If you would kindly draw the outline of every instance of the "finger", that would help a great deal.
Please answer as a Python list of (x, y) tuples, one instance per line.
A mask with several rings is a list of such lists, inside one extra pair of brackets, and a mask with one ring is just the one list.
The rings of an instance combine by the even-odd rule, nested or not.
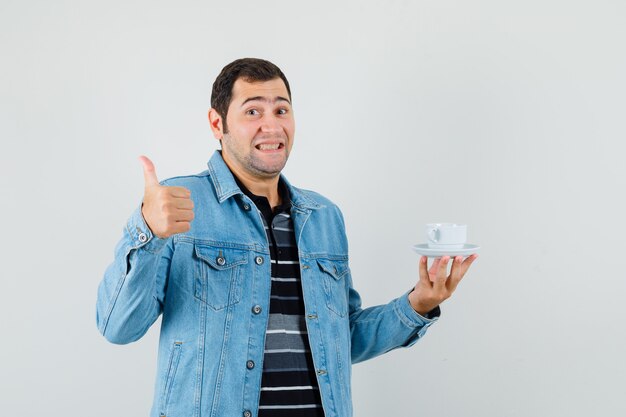
[(138, 158), (142, 164), (145, 184), (146, 187), (150, 186), (159, 185), (159, 182), (156, 174), (154, 165), (151, 160), (147, 156), (142, 155)]
[(177, 198), (173, 200), (173, 203), (176, 208), (180, 210), (193, 210), (194, 206), (193, 200), (189, 198)]
[(178, 186), (168, 186), (167, 188), (170, 195), (177, 198), (188, 198), (192, 195), (191, 194), (190, 190), (184, 187)]
[(437, 270), (438, 270), (441, 259), (440, 257), (436, 258), (435, 259), (431, 265), (431, 267), (429, 270), (429, 272), (430, 276), (434, 279), (436, 276)]
[(451, 277), (448, 289), (449, 288), (452, 291), (454, 291), (459, 283), (465, 275), (469, 267), (474, 261), (477, 257), (479, 256), (475, 254), (465, 259), (463, 262), (458, 262), (458, 265), (456, 265), (456, 269), (453, 264), (453, 269), (455, 268), (454, 274), (451, 273)]
[(469, 257), (465, 259), (461, 265), (461, 274), (464, 275), (466, 275), (465, 274), (471, 265), (478, 257), (478, 255), (476, 254), (474, 254)]
[(449, 256), (443, 256), (440, 260), (434, 281), (433, 288), (440, 290), (444, 288), (447, 278), (447, 270), (448, 262), (450, 258)]
[(420, 280), (422, 283), (426, 283), (430, 286), (432, 285), (430, 280), (429, 275), (427, 268), (427, 263), (428, 259), (425, 255), (420, 258), (419, 265), (419, 274)]
[(189, 231), (191, 228), (190, 222), (186, 221), (179, 221), (181, 222), (176, 222), (172, 227), (172, 234), (174, 234), (183, 233)]
[(191, 210), (177, 210), (175, 216), (176, 222), (190, 221), (193, 220), (194, 216), (194, 212)]
[(454, 290), (463, 276), (461, 267), (463, 258), (462, 256), (455, 256), (452, 265), (449, 278), (446, 284), (447, 288), (451, 291), (455, 291)]

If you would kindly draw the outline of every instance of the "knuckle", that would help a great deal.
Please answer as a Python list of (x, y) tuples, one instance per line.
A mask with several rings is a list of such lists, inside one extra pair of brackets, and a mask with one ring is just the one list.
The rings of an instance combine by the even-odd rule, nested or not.
[(163, 209), (162, 207), (163, 212), (169, 216), (170, 215), (174, 212), (172, 203), (168, 201), (163, 204)]

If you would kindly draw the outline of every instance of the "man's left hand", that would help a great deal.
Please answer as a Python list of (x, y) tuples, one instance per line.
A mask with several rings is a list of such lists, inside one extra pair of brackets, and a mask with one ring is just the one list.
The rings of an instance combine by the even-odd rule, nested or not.
[(450, 255), (435, 259), (429, 271), (427, 268), (427, 257), (422, 255), (419, 265), (419, 270), (420, 278), (414, 289), (409, 295), (409, 300), (414, 310), (421, 315), (425, 315), (445, 300), (450, 297), (474, 260), (479, 256), (475, 253), (464, 260), (462, 256), (455, 257), (449, 275), (447, 275), (447, 267), (450, 260)]

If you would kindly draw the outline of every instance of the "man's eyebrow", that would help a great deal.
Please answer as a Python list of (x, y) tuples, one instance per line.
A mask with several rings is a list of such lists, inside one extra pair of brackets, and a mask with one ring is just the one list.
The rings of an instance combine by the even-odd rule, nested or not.
[(291, 104), (289, 100), (287, 98), (280, 96), (278, 96), (272, 100), (268, 99), (267, 97), (261, 96), (254, 96), (256, 97), (251, 97), (246, 99), (241, 105), (242, 108), (247, 102), (253, 101), (273, 102), (284, 101), (285, 101), (290, 104)]

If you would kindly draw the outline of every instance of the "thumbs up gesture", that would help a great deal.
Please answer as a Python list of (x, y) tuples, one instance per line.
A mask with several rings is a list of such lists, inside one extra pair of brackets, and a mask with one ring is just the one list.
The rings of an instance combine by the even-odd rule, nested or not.
[(144, 195), (142, 207), (142, 214), (148, 226), (154, 235), (160, 238), (166, 238), (174, 234), (186, 232), (190, 230), (190, 222), (194, 219), (193, 202), (190, 197), (191, 193), (187, 188), (175, 186), (164, 186), (160, 185), (156, 175), (155, 168), (151, 160), (145, 156), (140, 156), (139, 158), (143, 166), (145, 185)]

